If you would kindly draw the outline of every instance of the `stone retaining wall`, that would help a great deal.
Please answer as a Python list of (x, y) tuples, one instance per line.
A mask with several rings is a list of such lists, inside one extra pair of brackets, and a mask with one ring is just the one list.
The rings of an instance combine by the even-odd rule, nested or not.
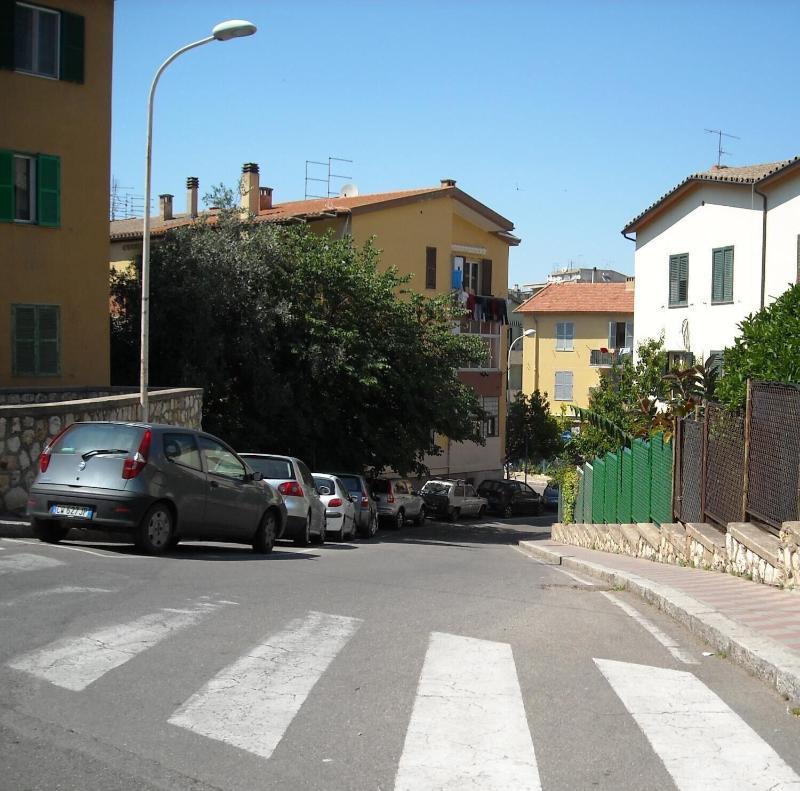
[[(37, 460), (45, 444), (65, 427), (76, 421), (105, 420), (134, 421), (139, 417), (139, 395), (128, 392), (114, 395), (106, 394), (98, 397), (56, 401), (21, 401), (16, 404), (0, 405), (0, 512), (23, 512), (27, 504), (28, 491), (35, 477)], [(203, 390), (194, 388), (176, 388), (150, 391), (150, 421), (201, 429)], [(14, 397), (23, 397), (24, 393), (14, 393)], [(6, 396), (11, 391), (2, 391)]]
[(754, 581), (785, 588), (800, 588), (800, 522), (786, 522), (778, 537), (750, 523), (732, 523), (725, 534), (710, 525), (693, 523), (616, 525), (612, 524), (555, 524), (552, 529), (552, 538), (563, 543), (613, 553), (648, 559), (658, 562), (689, 566), (744, 576)]

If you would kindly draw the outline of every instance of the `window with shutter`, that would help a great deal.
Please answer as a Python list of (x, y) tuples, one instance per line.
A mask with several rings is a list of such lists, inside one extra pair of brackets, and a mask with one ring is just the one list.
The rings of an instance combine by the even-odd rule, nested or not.
[(574, 347), (574, 322), (556, 322), (556, 351), (573, 351)]
[(14, 154), (10, 151), (0, 151), (0, 221), (5, 222), (13, 222), (15, 213), (14, 204)]
[(52, 9), (16, 2), (13, 13), (13, 37), (14, 41), (13, 68), (26, 73), (44, 77), (59, 78), (60, 71), (61, 27), (61, 13)]
[(66, 12), (61, 12), (60, 75), (62, 80), (80, 83), (84, 83), (84, 68), (85, 30), (84, 17)]
[(12, 346), (13, 350), (12, 371), (14, 375), (53, 376), (60, 372), (60, 307), (51, 305), (12, 305)]
[(734, 247), (729, 247), (714, 249), (712, 253), (712, 304), (729, 303), (733, 301), (733, 275)]
[(488, 259), (483, 259), (481, 263), (481, 289), (480, 294), (484, 296), (492, 296), (492, 261)]
[(0, 0), (0, 68), (7, 69), (14, 69), (14, 52), (15, 44), (14, 40), (15, 14), (15, 2), (12, 0)]
[(674, 255), (669, 257), (669, 288), (668, 303), (670, 307), (678, 307), (687, 305), (688, 297), (688, 254)]
[(426, 289), (436, 289), (436, 284), (437, 252), (437, 248), (433, 247), (426, 247)]
[(573, 395), (573, 371), (559, 371), (555, 373), (554, 400), (561, 401), (572, 401)]
[(38, 165), (37, 183), (38, 187), (38, 224), (57, 228), (60, 224), (60, 157), (41, 154), (37, 157)]

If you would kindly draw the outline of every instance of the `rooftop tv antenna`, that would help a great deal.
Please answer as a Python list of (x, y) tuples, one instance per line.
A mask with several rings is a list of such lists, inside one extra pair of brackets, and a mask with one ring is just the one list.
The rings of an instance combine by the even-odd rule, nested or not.
[(721, 157), (724, 155), (730, 155), (730, 152), (724, 151), (722, 147), (722, 138), (725, 137), (735, 139), (741, 139), (740, 137), (727, 133), (722, 130), (710, 129), (706, 128), (704, 131), (707, 133), (716, 134), (718, 137), (718, 155), (717, 166), (721, 167)]
[[(305, 160), (305, 199), (314, 198), (328, 198), (339, 194), (339, 190), (334, 182), (338, 180), (349, 181), (352, 176), (334, 172), (334, 163), (342, 163), (353, 164), (353, 160), (329, 156), (327, 162)], [(326, 184), (325, 195), (321, 195), (311, 191), (314, 183)], [(326, 171), (321, 171), (320, 168), (326, 168)]]

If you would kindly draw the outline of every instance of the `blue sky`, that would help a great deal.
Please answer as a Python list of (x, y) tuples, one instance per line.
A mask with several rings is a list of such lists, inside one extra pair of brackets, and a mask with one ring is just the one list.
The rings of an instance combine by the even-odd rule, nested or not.
[(262, 184), (274, 186), (276, 202), (304, 197), (305, 160), (337, 156), (355, 160), (346, 170), (364, 193), (433, 185), (445, 177), (514, 222), (523, 244), (510, 252), (510, 283), (535, 282), (558, 265), (605, 266), (631, 272), (634, 246), (619, 235), (624, 224), (686, 175), (716, 163), (716, 139), (703, 128), (721, 128), (742, 138), (725, 142), (731, 165), (779, 160), (800, 154), (796, 44), (800, 4), (791, 0), (750, 2), (524, 2), (520, 0), (327, 0), (227, 0), (116, 0), (112, 172), (120, 188), (142, 195), (146, 96), (155, 68), (177, 47), (206, 35), (216, 22), (229, 18), (247, 18), (260, 28), (254, 37), (203, 46), (180, 57), (164, 74), (157, 93), (152, 193), (174, 193), (177, 211), (184, 211), (185, 177), (199, 176), (201, 196), (213, 183), (235, 184), (243, 162), (259, 162)]

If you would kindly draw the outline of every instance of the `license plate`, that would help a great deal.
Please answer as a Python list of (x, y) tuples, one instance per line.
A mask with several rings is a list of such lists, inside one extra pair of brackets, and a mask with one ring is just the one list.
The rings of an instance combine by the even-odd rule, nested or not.
[(50, 512), (52, 515), (78, 518), (92, 519), (93, 515), (93, 508), (84, 506), (61, 505), (55, 504), (50, 507)]

